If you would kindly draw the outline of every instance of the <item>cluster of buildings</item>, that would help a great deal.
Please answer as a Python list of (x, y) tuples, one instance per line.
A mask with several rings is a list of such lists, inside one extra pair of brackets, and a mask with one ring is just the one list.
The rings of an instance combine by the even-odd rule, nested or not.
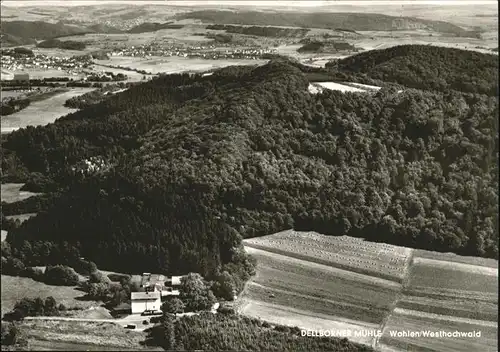
[(267, 54), (276, 54), (278, 50), (269, 48), (256, 48), (236, 49), (216, 50), (215, 45), (188, 47), (175, 47), (171, 46), (162, 48), (153, 44), (146, 44), (137, 47), (133, 46), (111, 52), (110, 56), (152, 57), (150, 56), (170, 57), (174, 56), (183, 57), (209, 59), (257, 59)]
[(132, 314), (141, 314), (147, 311), (159, 312), (162, 304), (162, 299), (172, 296), (177, 296), (180, 294), (179, 289), (182, 276), (165, 277), (164, 275), (144, 273), (142, 277), (140, 287), (145, 290), (142, 292), (131, 292), (131, 302), (130, 306)]
[(42, 54), (38, 54), (31, 56), (20, 56), (16, 57), (6, 54), (2, 54), (0, 58), (0, 64), (2, 69), (10, 71), (21, 71), (25, 69), (51, 69), (62, 70), (70, 72), (79, 72), (83, 69), (90, 67), (92, 63), (91, 59), (85, 56), (79, 57), (65, 57), (49, 56)]

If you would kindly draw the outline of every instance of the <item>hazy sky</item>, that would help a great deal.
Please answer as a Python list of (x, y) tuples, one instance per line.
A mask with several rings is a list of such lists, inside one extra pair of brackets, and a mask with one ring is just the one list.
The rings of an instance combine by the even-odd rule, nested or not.
[(106, 0), (80, 0), (76, 1), (66, 0), (53, 1), (31, 0), (1, 0), (2, 4), (8, 6), (75, 6), (111, 4), (136, 4), (140, 5), (149, 4), (161, 5), (184, 6), (189, 6), (204, 5), (209, 6), (216, 5), (235, 6), (239, 5), (248, 6), (254, 6), (275, 7), (279, 6), (294, 7), (317, 7), (333, 5), (357, 5), (361, 6), (380, 5), (422, 5), (426, 4), (443, 5), (466, 5), (497, 4), (497, 1), (492, 1), (472, 0), (467, 1), (463, 0), (409, 0), (405, 1), (393, 0), (380, 1), (378, 0), (356, 1), (346, 1), (326, 0), (322, 1), (312, 0), (298, 0), (296, 1), (282, 0), (275, 1), (265, 0), (185, 0), (181, 1), (177, 0)]

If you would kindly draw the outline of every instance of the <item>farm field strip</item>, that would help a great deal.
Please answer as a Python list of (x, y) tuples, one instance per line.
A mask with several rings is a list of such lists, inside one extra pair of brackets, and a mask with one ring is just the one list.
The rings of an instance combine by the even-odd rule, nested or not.
[(325, 278), (333, 279), (334, 278), (339, 280), (344, 279), (351, 281), (391, 288), (394, 290), (400, 290), (402, 285), (393, 281), (354, 272), (318, 263), (312, 261), (308, 261), (293, 257), (275, 253), (271, 251), (254, 248), (246, 245), (246, 251), (257, 259), (261, 268), (265, 267), (281, 269), (292, 272), (303, 273), (303, 276), (309, 278), (319, 277), (321, 280), (326, 281)]
[(284, 289), (272, 288), (251, 282), (247, 288), (247, 294), (253, 299), (282, 306), (289, 306), (315, 314), (326, 314), (330, 316), (332, 320), (347, 322), (358, 322), (374, 324), (380, 324), (389, 312), (388, 307), (372, 307), (368, 304), (358, 304), (353, 300), (346, 302), (340, 299), (336, 300), (322, 299), (293, 291)]
[(498, 268), (492, 268), (484, 266), (454, 262), (425, 258), (418, 257), (414, 257), (414, 265), (425, 265), (437, 267), (441, 267), (445, 269), (460, 270), (466, 272), (477, 274), (492, 276), (498, 277)]
[(399, 308), (396, 307), (393, 312), (393, 313), (406, 316), (418, 317), (430, 319), (434, 321), (451, 322), (470, 324), (481, 326), (491, 327), (498, 328), (498, 322), (494, 322), (481, 320), (472, 319), (446, 315), (443, 315), (407, 309)]
[(349, 270), (371, 275), (398, 282), (402, 282), (406, 274), (411, 254), (411, 249), (376, 243), (371, 243), (358, 239), (349, 238), (345, 236), (340, 237), (330, 236), (323, 236), (313, 233), (302, 233), (291, 231), (285, 231), (274, 235), (244, 240), (247, 246), (305, 260)]
[(447, 253), (435, 252), (418, 249), (414, 250), (414, 258), (423, 258), (439, 260), (443, 261), (447, 261), (455, 263), (459, 263), (475, 265), (480, 266), (494, 268), (498, 269), (498, 261), (494, 259), (476, 257), (472, 257), (462, 256), (452, 253)]
[[(422, 312), (411, 312), (416, 315), (400, 315), (401, 311), (396, 311), (389, 318), (383, 332), (378, 344), (379, 350), (386, 351), (396, 350), (426, 351), (454, 352), (459, 351), (467, 352), (474, 351), (497, 351), (497, 325), (491, 326), (483, 324), (479, 325), (475, 324), (473, 320), (460, 322), (447, 320), (437, 320), (428, 316), (422, 316)], [(445, 332), (476, 332), (481, 331), (481, 337), (465, 336), (443, 337), (436, 336), (434, 337), (428, 336), (391, 336), (391, 333), (400, 332), (422, 332), (420, 331)]]
[[(477, 258), (458, 257), (449, 263), (439, 259), (439, 254), (429, 258), (422, 258), (412, 249), (376, 243), (370, 243), (358, 238), (325, 236), (312, 232), (284, 231), (273, 235), (244, 240), (246, 251), (257, 259), (257, 273), (248, 284), (244, 293), (240, 298), (243, 303), (242, 313), (272, 322), (312, 329), (322, 329), (317, 324), (323, 324), (314, 318), (299, 318), (302, 313), (329, 321), (326, 329), (336, 328), (336, 324), (370, 324), (384, 331), (383, 337), (358, 341), (351, 335), (349, 339), (363, 343), (370, 341), (382, 351), (398, 351), (410, 349), (416, 351), (494, 351), (496, 347), (496, 334), (498, 327), (498, 274), (494, 262), (488, 260), (486, 265), (476, 265), (483, 262)], [(388, 331), (483, 331), (485, 338), (481, 340), (464, 337), (458, 341), (445, 338), (388, 336)], [(368, 270), (359, 266), (370, 262), (375, 264)], [(386, 264), (376, 265), (376, 261), (392, 264), (392, 273)], [(399, 282), (392, 275), (396, 270), (400, 270)], [(349, 325), (344, 325), (348, 329), (357, 329)]]
[(435, 293), (449, 295), (457, 294), (458, 296), (463, 295), (477, 294), (479, 296), (498, 295), (498, 276), (491, 276), (490, 273), (486, 274), (459, 270), (452, 267), (423, 265), (413, 263), (411, 267), (407, 291), (412, 292), (412, 291), (429, 292), (429, 289), (433, 290)]
[(405, 289), (404, 293), (409, 296), (427, 297), (437, 299), (451, 299), (455, 300), (459, 299), (463, 300), (465, 299), (483, 302), (487, 302), (498, 303), (498, 294), (490, 292), (459, 290), (448, 289), (436, 287), (418, 286), (414, 286), (409, 289)]
[[(380, 327), (376, 324), (361, 323), (353, 324), (334, 320), (334, 317), (323, 314), (314, 313), (293, 308), (286, 306), (282, 306), (261, 301), (246, 298), (239, 313), (264, 320), (274, 324), (280, 324), (290, 326), (296, 326), (303, 329), (320, 330), (332, 330), (343, 331), (347, 330), (354, 331), (376, 330)], [(356, 337), (352, 336), (351, 340), (362, 344), (371, 345), (373, 342), (373, 337)]]
[(489, 321), (498, 321), (498, 304), (496, 303), (479, 301), (473, 297), (462, 299), (454, 296), (452, 300), (447, 297), (440, 299), (427, 297), (409, 296), (403, 296), (397, 303), (397, 308), (400, 308), (443, 315)]
[(245, 296), (251, 299), (276, 304), (282, 306), (292, 306), (316, 314), (326, 313), (336, 321), (347, 320), (380, 325), (395, 305), (396, 300), (402, 289), (402, 285), (395, 282), (387, 280), (295, 258), (251, 247), (246, 247), (247, 252), (256, 258), (258, 263), (257, 274), (247, 285)]

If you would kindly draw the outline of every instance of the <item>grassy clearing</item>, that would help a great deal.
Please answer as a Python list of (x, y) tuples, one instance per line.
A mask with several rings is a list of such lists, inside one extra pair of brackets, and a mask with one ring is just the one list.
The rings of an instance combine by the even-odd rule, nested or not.
[(58, 303), (64, 304), (67, 308), (78, 307), (84, 309), (95, 306), (100, 306), (102, 302), (80, 300), (76, 299), (82, 297), (86, 294), (75, 287), (61, 286), (53, 286), (38, 282), (30, 278), (1, 275), (1, 306), (2, 316), (13, 309), (16, 302), (24, 298), (34, 298), (38, 297), (45, 298), (52, 295)]
[[(386, 345), (397, 348), (398, 350), (417, 351), (428, 350), (448, 352), (462, 351), (466, 352), (475, 351), (497, 351), (497, 327), (476, 324), (472, 322), (468, 323), (463, 321), (439, 320), (423, 316), (402, 314), (394, 313), (389, 319), (383, 334), (380, 340), (380, 345)], [(395, 337), (391, 337), (391, 331), (396, 332), (411, 331), (415, 332), (424, 331), (466, 332), (481, 331), (481, 337)]]
[(289, 230), (268, 236), (244, 240), (247, 246), (272, 252), (279, 254), (343, 269), (399, 282), (403, 281), (409, 261), (411, 249), (379, 243), (374, 243), (355, 238), (344, 236), (326, 236), (311, 232), (297, 232)]
[(314, 84), (326, 89), (333, 90), (337, 90), (343, 92), (358, 92), (358, 93), (362, 92), (366, 92), (366, 90), (341, 84), (334, 82), (312, 82), (312, 84)]
[(408, 290), (411, 292), (425, 292), (435, 290), (436, 293), (442, 293), (455, 294), (459, 297), (462, 292), (466, 296), (468, 292), (473, 295), (479, 294), (479, 295), (498, 297), (498, 275), (486, 275), (480, 272), (473, 272), (447, 267), (431, 265), (427, 263), (418, 263), (413, 265), (411, 269)]
[(36, 216), (37, 213), (24, 213), (26, 214), (22, 214), (16, 215), (6, 216), (7, 219), (19, 220), (21, 223), (25, 221), (34, 216)]
[(78, 96), (93, 90), (93, 88), (74, 88), (69, 91), (41, 101), (34, 102), (27, 107), (27, 108), (6, 117), (2, 118), (1, 125), (2, 131), (12, 131), (13, 129), (22, 128), (32, 125), (45, 125), (53, 122), (60, 117), (75, 111), (77, 110), (67, 108), (63, 105), (66, 100), (73, 97)]
[(127, 330), (113, 323), (101, 322), (56, 321), (25, 321), (20, 324), (21, 334), (27, 338), (31, 345), (41, 345), (42, 348), (45, 343), (54, 344), (59, 347), (69, 347), (69, 350), (101, 350), (105, 349), (114, 350), (140, 350), (144, 349), (140, 343), (144, 341), (146, 336), (145, 333)]
[(12, 203), (24, 200), (32, 196), (38, 195), (38, 193), (29, 192), (20, 190), (24, 184), (22, 183), (7, 183), (1, 185), (1, 202)]
[(8, 232), (4, 230), (1, 230), (1, 240), (2, 242), (6, 239), (7, 235)]

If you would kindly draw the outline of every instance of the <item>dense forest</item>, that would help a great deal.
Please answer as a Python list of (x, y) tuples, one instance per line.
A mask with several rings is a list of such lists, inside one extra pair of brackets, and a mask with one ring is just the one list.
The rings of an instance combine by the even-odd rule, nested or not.
[(311, 41), (306, 43), (301, 47), (296, 50), (300, 53), (314, 52), (317, 53), (324, 52), (333, 52), (333, 53), (341, 51), (352, 51), (356, 50), (356, 47), (346, 42), (340, 41)]
[(292, 328), (280, 325), (273, 326), (260, 320), (246, 317), (241, 317), (231, 314), (219, 314), (203, 313), (198, 316), (185, 317), (175, 320), (171, 315), (164, 315), (158, 325), (151, 329), (148, 344), (161, 346), (169, 351), (192, 351), (196, 350), (211, 351), (319, 351), (367, 352), (374, 350), (370, 347), (350, 342), (347, 338), (319, 337), (314, 338), (302, 336), (300, 329), (296, 327)]
[(498, 96), (498, 56), (493, 54), (485, 54), (473, 51), (465, 51), (460, 49), (418, 45), (403, 45), (381, 50), (367, 51), (344, 59), (330, 62), (326, 66), (329, 70), (364, 74), (372, 78), (388, 82), (395, 82), (412, 88), (437, 90), (445, 92), (451, 89), (464, 92), (485, 94), (491, 96)]
[(206, 23), (250, 25), (293, 27), (331, 29), (340, 28), (351, 31), (385, 31), (419, 29), (428, 29), (445, 34), (468, 37), (477, 37), (478, 33), (474, 31), (468, 31), (448, 22), (440, 21), (427, 20), (411, 17), (399, 17), (373, 13), (343, 13), (321, 12), (308, 13), (290, 12), (232, 11), (204, 10), (182, 13), (173, 16), (176, 20), (189, 19), (196, 19)]
[(287, 28), (264, 26), (251, 26), (247, 27), (243, 26), (227, 25), (208, 25), (205, 29), (214, 30), (223, 30), (230, 33), (259, 36), (270, 37), (302, 37), (306, 35), (309, 29), (305, 28)]
[(135, 34), (140, 33), (152, 32), (164, 29), (180, 29), (184, 27), (184, 25), (180, 24), (173, 24), (172, 22), (162, 23), (158, 23), (154, 22), (154, 23), (147, 22), (136, 26), (128, 30), (129, 31), (126, 32)]
[(6, 116), (10, 115), (27, 107), (30, 105), (30, 99), (26, 98), (17, 99), (13, 98), (9, 98), (11, 99), (2, 99), (0, 107), (0, 116)]
[(86, 44), (83, 42), (67, 40), (63, 41), (56, 39), (48, 39), (37, 44), (37, 47), (44, 48), (57, 48), (69, 50), (83, 50), (86, 48)]
[(2, 45), (20, 45), (36, 43), (36, 40), (42, 40), (71, 35), (88, 33), (92, 31), (83, 27), (79, 27), (61, 24), (62, 23), (51, 23), (40, 21), (23, 21), (19, 20), (17, 21), (2, 21), (2, 25), (1, 32), (3, 36), (2, 41)]
[[(211, 76), (180, 74), (163, 76), (133, 87), (43, 127), (30, 127), (2, 136), (2, 178), (26, 182), (32, 172), (38, 172), (58, 184), (60, 193), (38, 214), (10, 232), (7, 239), (14, 248), (21, 248), (27, 239), (44, 253), (72, 249), (104, 269), (138, 272), (144, 271), (173, 273), (198, 272), (210, 277), (223, 270), (242, 278), (252, 271), (252, 264), (241, 250), (241, 237), (261, 236), (293, 227), (299, 230), (312, 230), (331, 235), (349, 235), (411, 247), (498, 258), (497, 206), (498, 202), (498, 103), (496, 97), (470, 92), (432, 90), (432, 81), (424, 90), (406, 89), (400, 93), (390, 88), (367, 94), (326, 91), (315, 95), (308, 92), (310, 69), (287, 60), (275, 60), (264, 66), (234, 66), (218, 70)], [(437, 57), (415, 68), (407, 66), (407, 76), (417, 76), (439, 61)], [(420, 47), (430, 55), (437, 55), (432, 47)], [(475, 62), (479, 73), (487, 58)], [(471, 54), (462, 51), (465, 60)]]

